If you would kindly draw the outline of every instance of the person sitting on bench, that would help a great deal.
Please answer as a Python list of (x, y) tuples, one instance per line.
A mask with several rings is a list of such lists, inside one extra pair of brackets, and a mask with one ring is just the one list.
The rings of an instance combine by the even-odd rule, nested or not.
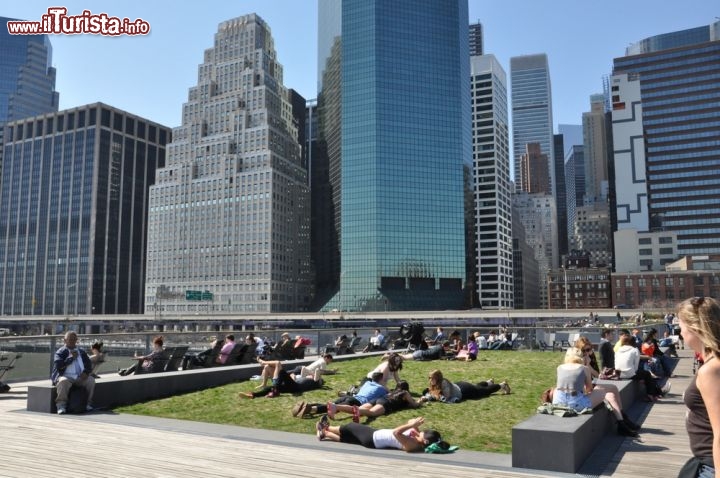
[(135, 364), (130, 367), (118, 370), (118, 374), (122, 376), (131, 374), (150, 373), (154, 371), (153, 369), (157, 362), (159, 363), (164, 357), (164, 350), (163, 348), (164, 340), (163, 336), (157, 336), (153, 338), (153, 349), (149, 354), (142, 356), (135, 354), (133, 358), (137, 361)]
[(95, 381), (91, 375), (93, 366), (89, 357), (85, 351), (77, 346), (78, 337), (75, 331), (68, 331), (64, 337), (64, 345), (55, 351), (51, 375), (51, 379), (57, 390), (56, 406), (58, 414), (65, 414), (67, 410), (67, 403), (70, 390), (73, 385), (85, 388), (88, 394), (86, 411), (93, 411), (92, 403)]

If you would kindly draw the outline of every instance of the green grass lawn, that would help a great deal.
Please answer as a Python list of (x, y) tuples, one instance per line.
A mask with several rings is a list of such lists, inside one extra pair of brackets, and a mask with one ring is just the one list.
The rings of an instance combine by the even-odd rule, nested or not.
[[(377, 428), (392, 428), (412, 417), (422, 415), (426, 420), (426, 426), (440, 431), (444, 439), (467, 450), (507, 453), (511, 451), (511, 428), (535, 413), (541, 392), (555, 383), (555, 369), (564, 356), (559, 352), (519, 351), (482, 351), (476, 362), (447, 361), (406, 361), (399, 376), (409, 382), (412, 394), (417, 398), (427, 385), (428, 372), (439, 368), (449, 380), (476, 382), (492, 378), (498, 383), (507, 380), (513, 392), (509, 395), (494, 394), (486, 399), (464, 401), (458, 404), (430, 403), (417, 410), (406, 410), (377, 418), (371, 424)], [(333, 363), (330, 368), (339, 368), (338, 375), (325, 375), (325, 388), (296, 396), (284, 394), (276, 398), (239, 399), (239, 391), (252, 391), (259, 382), (252, 381), (240, 382), (202, 391), (115, 409), (117, 412), (303, 433), (314, 434), (315, 420), (293, 418), (290, 411), (295, 402), (302, 401), (323, 403), (337, 398), (337, 390), (347, 390), (378, 364), (379, 356)], [(350, 415), (339, 414), (336, 424), (351, 422)]]

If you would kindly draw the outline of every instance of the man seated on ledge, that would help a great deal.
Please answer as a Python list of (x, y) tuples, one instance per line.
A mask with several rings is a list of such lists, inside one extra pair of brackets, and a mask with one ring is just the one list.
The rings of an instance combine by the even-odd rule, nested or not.
[(68, 331), (64, 337), (64, 345), (55, 352), (51, 375), (51, 379), (57, 390), (56, 406), (58, 414), (65, 414), (67, 410), (67, 404), (70, 388), (75, 385), (85, 388), (88, 395), (86, 411), (90, 411), (94, 408), (91, 406), (95, 383), (94, 379), (91, 375), (93, 366), (89, 357), (85, 351), (77, 346), (78, 337), (75, 331)]

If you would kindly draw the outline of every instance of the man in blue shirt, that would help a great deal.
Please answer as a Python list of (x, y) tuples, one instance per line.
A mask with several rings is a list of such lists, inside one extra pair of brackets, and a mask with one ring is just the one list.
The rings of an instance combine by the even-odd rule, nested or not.
[(293, 412), (294, 416), (304, 417), (314, 413), (323, 414), (327, 413), (330, 418), (334, 418), (336, 404), (342, 404), (354, 406), (358, 406), (372, 402), (387, 395), (388, 391), (384, 386), (379, 383), (382, 380), (383, 374), (379, 372), (375, 372), (370, 381), (366, 381), (354, 395), (347, 395), (326, 404), (307, 404), (302, 402), (294, 407)]

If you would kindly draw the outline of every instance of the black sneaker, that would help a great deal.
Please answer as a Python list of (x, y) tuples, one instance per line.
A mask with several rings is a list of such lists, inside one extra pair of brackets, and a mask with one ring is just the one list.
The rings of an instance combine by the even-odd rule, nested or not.
[(623, 421), (618, 421), (617, 424), (617, 430), (619, 435), (624, 436), (631, 437), (635, 437), (639, 434), (638, 433), (637, 431), (633, 430)]

